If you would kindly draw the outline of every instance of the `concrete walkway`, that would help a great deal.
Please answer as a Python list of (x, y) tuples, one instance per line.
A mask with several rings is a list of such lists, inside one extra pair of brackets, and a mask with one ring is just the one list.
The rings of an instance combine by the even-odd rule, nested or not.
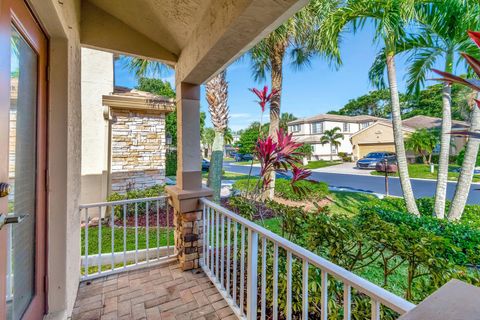
[(362, 175), (371, 176), (371, 172), (374, 170), (358, 169), (356, 168), (356, 164), (347, 162), (336, 165), (320, 168), (314, 169), (311, 171), (315, 172), (336, 173), (343, 174), (347, 174)]

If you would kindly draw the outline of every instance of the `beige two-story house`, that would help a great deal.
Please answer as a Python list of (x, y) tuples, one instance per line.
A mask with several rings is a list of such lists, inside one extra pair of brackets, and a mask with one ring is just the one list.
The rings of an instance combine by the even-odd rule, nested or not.
[[(339, 159), (338, 152), (352, 154), (353, 150), (353, 146), (350, 140), (351, 136), (357, 132), (368, 127), (377, 122), (382, 121), (386, 121), (386, 119), (365, 115), (353, 116), (349, 116), (330, 114), (321, 114), (296, 120), (288, 123), (288, 131), (293, 134), (295, 141), (310, 144), (313, 150), (312, 157), (313, 160), (330, 159), (333, 150), (333, 159)], [(322, 145), (320, 142), (321, 138), (326, 130), (334, 129), (336, 127), (340, 128), (340, 132), (343, 136), (339, 146), (331, 149), (329, 144)]]

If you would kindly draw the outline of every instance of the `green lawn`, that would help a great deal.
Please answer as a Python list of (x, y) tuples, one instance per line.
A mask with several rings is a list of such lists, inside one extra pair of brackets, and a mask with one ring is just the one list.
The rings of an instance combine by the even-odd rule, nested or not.
[[(438, 165), (435, 165), (435, 169), (434, 173), (430, 173), (430, 166), (423, 164), (408, 164), (409, 170), (410, 178), (436, 179), (437, 179)], [(460, 168), (458, 165), (450, 165), (449, 168), (448, 180), (458, 180), (459, 172), (454, 172), (454, 170)], [(474, 175), (473, 180), (475, 182), (480, 182), (480, 175)], [(385, 173), (374, 171), (371, 172), (372, 175), (378, 175), (383, 176)], [(394, 174), (388, 174), (391, 176), (398, 176), (398, 173)]]
[[(88, 227), (88, 249), (89, 255), (98, 254), (99, 227)], [(111, 228), (108, 226), (102, 226), (102, 253), (111, 253)], [(115, 227), (114, 232), (114, 252), (123, 252), (123, 227)], [(127, 227), (126, 238), (126, 251), (135, 250), (135, 227)], [(140, 227), (138, 230), (138, 249), (146, 249), (146, 238), (147, 240), (146, 228)], [(157, 227), (149, 227), (149, 248), (157, 248)], [(160, 228), (159, 233), (159, 246), (167, 246), (167, 228)], [(81, 245), (82, 255), (85, 255), (85, 228), (82, 228), (81, 233)], [(174, 231), (172, 227), (169, 233), (169, 243), (172, 247), (174, 243)]]
[[(252, 161), (251, 160), (249, 161), (242, 161), (234, 162), (235, 165), (251, 165)], [(259, 164), (259, 161), (258, 160), (254, 160), (253, 163), (255, 164)]]
[[(222, 180), (239, 180), (248, 178), (248, 175), (243, 174), (239, 173), (225, 171), (222, 176)], [(202, 175), (203, 178), (207, 179), (208, 177), (208, 172), (203, 172)]]
[(309, 161), (308, 165), (306, 166), (305, 167), (309, 169), (314, 169), (326, 167), (340, 164), (343, 162), (341, 161), (330, 161), (322, 160), (318, 160), (316, 161)]

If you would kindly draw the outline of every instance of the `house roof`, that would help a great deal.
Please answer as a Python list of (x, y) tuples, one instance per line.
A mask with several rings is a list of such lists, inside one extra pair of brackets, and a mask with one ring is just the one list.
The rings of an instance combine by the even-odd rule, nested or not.
[(303, 118), (289, 122), (288, 125), (291, 125), (305, 123), (310, 123), (318, 121), (324, 121), (326, 120), (342, 122), (353, 122), (355, 123), (371, 121), (387, 121), (386, 119), (367, 115), (349, 116), (344, 115), (328, 114), (321, 114), (310, 117)]
[[(421, 115), (416, 116), (403, 120), (403, 124), (412, 128), (419, 129), (425, 128), (426, 129), (440, 128), (442, 124), (442, 119), (440, 118)], [(469, 127), (469, 123), (462, 121), (452, 120), (452, 128), (456, 129), (460, 129), (460, 128), (464, 129)]]

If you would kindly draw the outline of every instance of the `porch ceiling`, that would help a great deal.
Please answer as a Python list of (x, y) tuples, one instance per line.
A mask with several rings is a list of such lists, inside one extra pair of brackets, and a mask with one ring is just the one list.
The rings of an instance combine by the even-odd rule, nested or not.
[(296, 11), (306, 4), (308, 0), (140, 0), (81, 0), (81, 43), (86, 46), (159, 60), (176, 66), (176, 80), (195, 84), (201, 84), (235, 59), (275, 28)]

